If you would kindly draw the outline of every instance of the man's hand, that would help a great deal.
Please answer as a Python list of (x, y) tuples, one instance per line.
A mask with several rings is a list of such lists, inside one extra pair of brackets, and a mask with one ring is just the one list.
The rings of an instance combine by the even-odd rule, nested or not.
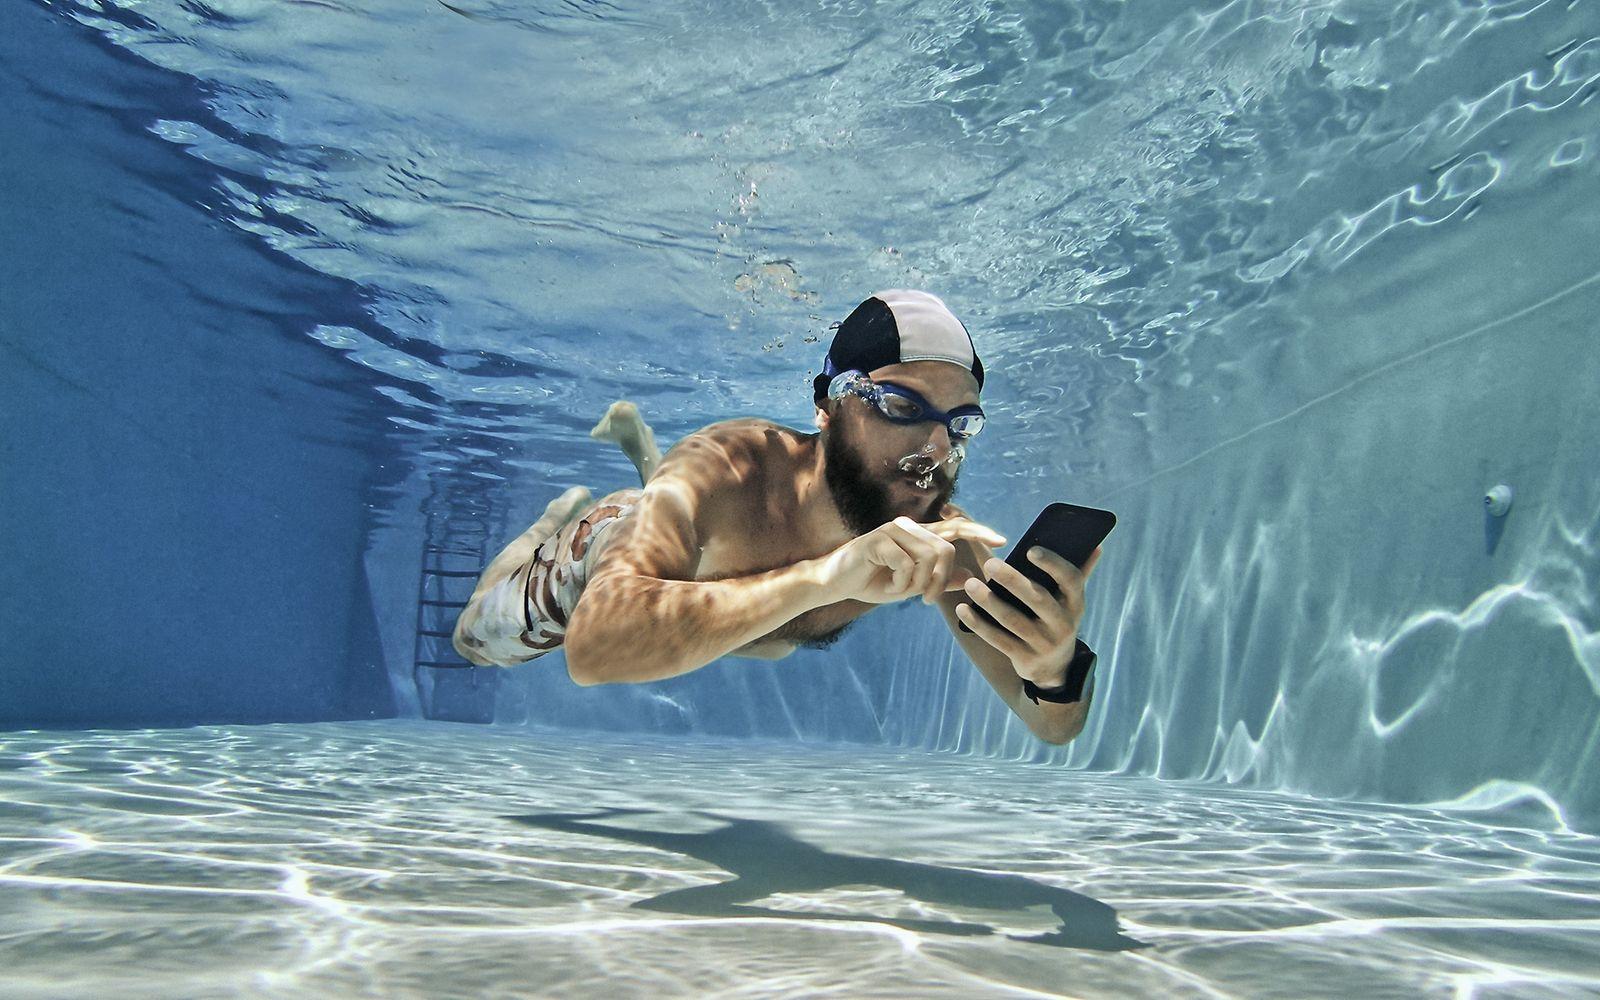
[(993, 530), (967, 518), (958, 516), (924, 525), (902, 516), (842, 545), (824, 559), (824, 580), (841, 598), (881, 604), (921, 595), (925, 603), (933, 604), (944, 592), (959, 589), (972, 574), (956, 566), (956, 543), (975, 543), (992, 549), (1005, 544), (1005, 539)]
[(1060, 588), (1060, 594), (1054, 597), (1044, 588), (998, 558), (991, 558), (982, 565), (986, 578), (1001, 585), (1033, 611), (1037, 618), (1031, 618), (998, 596), (988, 584), (974, 577), (965, 582), (965, 594), (1004, 627), (997, 627), (978, 615), (968, 603), (956, 606), (955, 615), (980, 638), (1009, 658), (1018, 676), (1042, 687), (1056, 687), (1064, 682), (1066, 668), (1073, 655), (1078, 628), (1084, 612), (1084, 585), (1101, 556), (1101, 548), (1095, 548), (1081, 571), (1069, 561), (1048, 549), (1034, 547), (1027, 556), (1052, 576)]

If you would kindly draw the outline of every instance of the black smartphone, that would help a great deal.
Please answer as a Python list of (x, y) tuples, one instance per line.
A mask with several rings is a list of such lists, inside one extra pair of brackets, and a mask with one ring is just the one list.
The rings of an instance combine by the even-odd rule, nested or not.
[[(1027, 558), (1027, 553), (1034, 545), (1046, 548), (1060, 555), (1080, 569), (1116, 524), (1116, 515), (1109, 511), (1058, 502), (1049, 505), (1040, 513), (1008, 555), (1005, 561), (1054, 595), (1059, 594), (1060, 587), (1045, 569)], [(992, 580), (987, 583), (1000, 598), (1032, 617), (1036, 617), (1023, 601)], [(1000, 625), (989, 613), (968, 599), (972, 609), (991, 625)], [(972, 632), (964, 623), (959, 623), (963, 631)]]

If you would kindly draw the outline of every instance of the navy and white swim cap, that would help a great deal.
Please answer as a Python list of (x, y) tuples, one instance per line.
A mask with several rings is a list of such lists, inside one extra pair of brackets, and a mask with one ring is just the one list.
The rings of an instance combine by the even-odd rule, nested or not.
[(940, 298), (925, 291), (895, 289), (880, 291), (860, 304), (838, 327), (822, 372), (814, 381), (814, 398), (819, 405), (825, 400), (830, 380), (840, 372), (856, 369), (865, 372), (893, 364), (925, 360), (941, 360), (961, 365), (973, 374), (981, 391), (985, 376), (968, 331)]

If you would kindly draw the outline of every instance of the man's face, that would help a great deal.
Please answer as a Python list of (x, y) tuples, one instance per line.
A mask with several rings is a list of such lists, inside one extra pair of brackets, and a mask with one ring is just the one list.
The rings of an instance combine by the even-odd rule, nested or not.
[[(851, 396), (832, 403), (827, 431), (823, 432), (824, 470), (830, 493), (846, 525), (859, 536), (902, 515), (923, 523), (938, 520), (944, 507), (954, 493), (959, 466), (944, 464), (952, 446), (946, 426), (929, 421), (906, 425), (890, 422), (867, 401)], [(977, 383), (970, 372), (947, 362), (923, 361), (887, 366), (867, 373), (872, 380), (893, 383), (916, 391), (933, 406), (946, 411), (978, 401)], [(917, 486), (920, 475), (901, 470), (901, 459), (924, 452), (936, 464), (928, 487)]]

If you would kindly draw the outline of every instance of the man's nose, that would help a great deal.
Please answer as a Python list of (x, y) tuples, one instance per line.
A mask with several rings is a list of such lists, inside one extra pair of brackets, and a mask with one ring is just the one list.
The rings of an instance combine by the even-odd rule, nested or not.
[(948, 428), (945, 424), (937, 421), (929, 421), (932, 428), (929, 440), (937, 449), (940, 460), (946, 457), (952, 449), (952, 443), (950, 439)]

